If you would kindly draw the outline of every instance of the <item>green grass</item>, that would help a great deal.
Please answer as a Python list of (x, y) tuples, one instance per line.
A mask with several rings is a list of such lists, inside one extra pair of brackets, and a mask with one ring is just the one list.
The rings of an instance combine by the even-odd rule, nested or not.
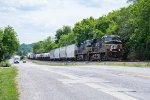
[(56, 66), (76, 66), (80, 64), (70, 63), (47, 63), (35, 61), (31, 61), (36, 64), (43, 65)]
[(117, 66), (132, 67), (145, 67), (150, 68), (150, 62), (146, 62), (142, 63), (138, 62), (103, 62), (95, 63), (91, 63), (85, 64), (87, 63), (82, 64), (76, 63), (64, 63), (66, 62), (62, 63), (56, 63), (58, 62), (54, 63), (48, 63), (37, 61), (31, 61), (34, 63), (41, 65), (57, 66), (81, 66), (79, 65), (86, 66), (88, 65), (93, 66), (105, 65), (108, 66)]
[(138, 63), (132, 62), (134, 63), (130, 62), (131, 63), (125, 62), (116, 62), (112, 63), (106, 62), (108, 63), (100, 64), (103, 65), (115, 66), (119, 66), (132, 67), (145, 67), (150, 68), (150, 62), (141, 63), (137, 62)]
[(150, 67), (150, 62), (149, 62), (144, 66), (146, 67)]
[(16, 85), (17, 86), (15, 79), (15, 78), (17, 74), (17, 70), (13, 67), (9, 67), (5, 68), (7, 67), (3, 68), (5, 67), (0, 67), (0, 100), (18, 100), (18, 93)]

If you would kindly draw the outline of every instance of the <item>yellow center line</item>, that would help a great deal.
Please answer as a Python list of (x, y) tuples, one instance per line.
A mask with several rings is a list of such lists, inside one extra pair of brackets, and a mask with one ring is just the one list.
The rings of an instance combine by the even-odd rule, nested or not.
[[(136, 77), (149, 78), (150, 78), (150, 76), (149, 75), (137, 74), (133, 74), (124, 72), (119, 74), (124, 74), (135, 77)], [(115, 72), (111, 70), (110, 70), (106, 70), (109, 72)], [(114, 73), (114, 74), (115, 74), (116, 73)]]
[(127, 74), (127, 75), (135, 77), (141, 77), (146, 78), (150, 78), (150, 76), (145, 75), (141, 74)]
[(137, 75), (137, 76), (146, 78), (150, 78), (150, 76), (148, 76), (140, 74), (141, 75)]

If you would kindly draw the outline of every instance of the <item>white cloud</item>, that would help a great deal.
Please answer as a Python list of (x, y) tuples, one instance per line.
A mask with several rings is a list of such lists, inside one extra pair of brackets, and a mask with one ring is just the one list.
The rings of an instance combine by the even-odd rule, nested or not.
[(21, 43), (25, 42), (26, 43), (30, 43), (42, 40), (48, 36), (54, 36), (57, 29), (62, 27), (62, 25), (70, 25), (72, 26), (77, 22), (85, 18), (92, 16), (96, 18), (105, 14), (106, 14), (111, 11), (114, 10), (118, 9), (127, 5), (125, 0), (75, 0), (8, 0), (2, 1), (0, 1), (0, 26), (2, 27), (8, 25), (10, 25), (14, 27), (18, 34), (20, 39)]

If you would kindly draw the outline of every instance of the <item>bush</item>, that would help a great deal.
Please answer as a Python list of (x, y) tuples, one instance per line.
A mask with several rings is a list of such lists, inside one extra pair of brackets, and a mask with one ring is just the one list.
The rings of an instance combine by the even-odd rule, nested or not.
[(12, 65), (7, 61), (4, 61), (0, 62), (0, 67), (10, 67)]
[(21, 60), (25, 59), (25, 56), (21, 56), (20, 60), (21, 58)]
[(150, 61), (148, 61), (148, 64), (147, 62), (146, 67), (150, 67)]

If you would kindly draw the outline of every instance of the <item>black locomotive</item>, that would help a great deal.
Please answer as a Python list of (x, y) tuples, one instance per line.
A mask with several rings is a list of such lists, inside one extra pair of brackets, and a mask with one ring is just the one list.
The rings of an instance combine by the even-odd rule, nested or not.
[(78, 50), (76, 50), (76, 60), (100, 60), (98, 61), (105, 60), (121, 60), (122, 54), (122, 43), (120, 37), (115, 35), (108, 35), (106, 36), (101, 37), (103, 38), (99, 38), (91, 40), (87, 40), (82, 43), (78, 45)]

